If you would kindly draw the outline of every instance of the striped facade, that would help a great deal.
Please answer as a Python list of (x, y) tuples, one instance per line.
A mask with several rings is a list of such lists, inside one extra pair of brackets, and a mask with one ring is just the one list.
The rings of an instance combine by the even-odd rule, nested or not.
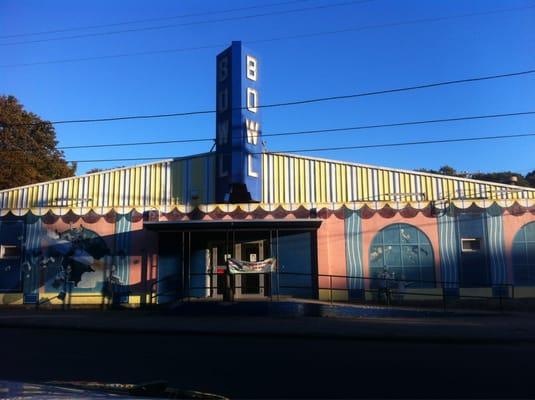
[[(375, 202), (417, 202), (484, 199), (495, 200), (535, 199), (535, 189), (438, 175), (290, 155), (265, 153), (262, 158), (262, 203), (267, 205), (274, 204), (290, 204), (305, 205), (330, 203)], [(9, 210), (61, 208), (65, 209), (134, 208), (154, 208), (163, 209), (176, 205), (214, 204), (216, 185), (215, 154), (201, 154), (201, 155), (123, 168), (0, 191), (0, 214)]]
[(535, 189), (523, 188), (468, 179), (379, 167), (283, 154), (265, 154), (263, 158), (263, 195), (264, 203), (278, 203), (291, 204), (367, 202), (381, 201), (392, 202), (412, 202), (469, 199), (535, 199)]
[(164, 161), (131, 167), (115, 169), (87, 175), (53, 181), (0, 191), (0, 210), (66, 208), (78, 209), (121, 208), (161, 208), (175, 204), (187, 204), (193, 197), (197, 203), (212, 204), (215, 196), (214, 156), (206, 155), (198, 156)]

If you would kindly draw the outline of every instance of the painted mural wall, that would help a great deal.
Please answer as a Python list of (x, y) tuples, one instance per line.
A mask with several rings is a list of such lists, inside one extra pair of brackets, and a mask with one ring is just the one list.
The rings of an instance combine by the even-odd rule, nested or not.
[[(5, 274), (0, 275), (0, 282), (6, 282), (28, 302), (32, 303), (38, 299), (42, 303), (61, 303), (65, 301), (77, 303), (91, 303), (112, 300), (116, 302), (139, 302), (150, 283), (156, 276), (157, 241), (155, 235), (142, 229), (142, 215), (133, 213), (123, 214), (110, 213), (105, 216), (90, 213), (81, 217), (71, 213), (61, 216), (48, 215), (38, 216), (29, 213), (22, 217), (11, 216), (2, 218), (0, 222), (1, 237), (18, 238), (19, 257), (1, 261), (3, 265), (10, 260), (13, 265), (10, 270), (19, 270), (18, 277), (11, 274), (7, 279)], [(21, 297), (10, 296), (5, 302), (20, 301)], [(16, 235), (15, 228), (20, 226), (19, 235)], [(2, 245), (9, 243), (3, 240)]]
[[(384, 204), (376, 209), (367, 204), (359, 204), (314, 210), (303, 207), (287, 209), (280, 206), (268, 211), (262, 205), (232, 206), (227, 205), (188, 212), (175, 210), (155, 215), (159, 221), (321, 218), (322, 224), (316, 233), (297, 232), (279, 237), (279, 257), (284, 258), (284, 268), (289, 272), (317, 275), (317, 290), (320, 297), (337, 299), (362, 298), (366, 289), (376, 288), (377, 279), (385, 268), (396, 278), (406, 281), (406, 289), (432, 292), (444, 288), (457, 295), (471, 288), (487, 288), (490, 294), (503, 293), (502, 285), (514, 285), (518, 296), (531, 296), (535, 287), (535, 207), (511, 203), (470, 203), (453, 203), (442, 209), (435, 208), (431, 202), (418, 209), (409, 204), (396, 209)], [(123, 214), (111, 211), (103, 216), (93, 212), (80, 216), (71, 211), (62, 216), (49, 213), (41, 216), (30, 213), (20, 216), (9, 214), (0, 218), (0, 244), (6, 253), (0, 259), (0, 290), (2, 303), (21, 303), (24, 299), (29, 303), (38, 298), (42, 302), (96, 303), (108, 301), (136, 303), (148, 301), (147, 296), (157, 279), (178, 274), (181, 257), (175, 235), (158, 238), (158, 234), (143, 228), (144, 220), (149, 216), (135, 211)], [(201, 250), (198, 257), (202, 265), (205, 256)], [(466, 248), (464, 239), (469, 239), (472, 247)], [(165, 253), (165, 242), (172, 251)]]

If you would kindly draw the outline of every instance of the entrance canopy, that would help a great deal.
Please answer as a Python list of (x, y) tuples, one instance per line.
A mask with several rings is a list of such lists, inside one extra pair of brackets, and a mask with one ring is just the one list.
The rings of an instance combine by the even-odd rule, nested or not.
[(223, 230), (248, 229), (256, 230), (275, 229), (288, 229), (313, 230), (318, 229), (322, 222), (322, 219), (265, 219), (261, 220), (198, 220), (176, 221), (168, 222), (164, 221), (156, 222), (145, 222), (144, 227), (150, 230), (162, 232), (193, 231), (210, 230), (208, 231)]

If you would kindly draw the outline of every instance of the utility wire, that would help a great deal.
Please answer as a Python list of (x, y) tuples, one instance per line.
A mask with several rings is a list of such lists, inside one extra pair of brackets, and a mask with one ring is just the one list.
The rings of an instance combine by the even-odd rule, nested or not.
[[(312, 130), (290, 131), (274, 133), (262, 133), (259, 137), (267, 137), (288, 136), (327, 133), (348, 132), (360, 130), (406, 126), (438, 123), (455, 122), (469, 120), (474, 120), (518, 116), (531, 115), (535, 114), (535, 111), (522, 112), (468, 116), (428, 120), (409, 121), (393, 123), (355, 126), (349, 127), (331, 128)], [(147, 145), (172, 144), (179, 143), (206, 142), (213, 142), (217, 139), (206, 137), (204, 138), (188, 139), (170, 140), (120, 143), (102, 144), (93, 144), (65, 146), (57, 147), (58, 150), (96, 148), (119, 147)]]
[[(313, 98), (294, 101), (275, 103), (263, 105), (258, 105), (257, 108), (269, 108), (293, 106), (330, 101), (351, 99), (356, 98), (411, 91), (452, 85), (466, 83), (484, 81), (512, 77), (529, 75), (535, 73), (535, 69), (519, 71), (509, 73), (468, 78), (456, 80), (443, 81), (439, 82), (410, 86), (344, 95)], [(56, 125), (61, 124), (84, 123), (105, 122), (125, 120), (146, 119), (177, 117), (212, 114), (216, 113), (216, 110), (203, 110), (199, 111), (194, 111), (164, 114), (138, 115), (122, 116), (103, 118), (48, 121), (43, 123)], [(21, 124), (9, 124), (0, 121), (0, 125), (6, 127), (39, 125), (41, 123)], [(231, 110), (244, 110), (248, 107), (236, 107)]]
[[(253, 154), (285, 154), (313, 152), (335, 151), (361, 149), (394, 147), (420, 145), (437, 144), (460, 142), (483, 141), (505, 139), (528, 137), (535, 137), (535, 133), (527, 133), (525, 134), (512, 134), (506, 135), (484, 136), (464, 138), (457, 138), (437, 140), (414, 141), (378, 144), (331, 147), (309, 148), (275, 151), (250, 153)], [(168, 156), (170, 157), (151, 157), (129, 158), (99, 159), (73, 160), (66, 161), (72, 163), (106, 162), (125, 161), (132, 161), (155, 160), (172, 159), (176, 157)]]
[(46, 42), (76, 39), (91, 37), (106, 36), (127, 33), (152, 31), (179, 27), (201, 25), (223, 22), (252, 19), (263, 17), (275, 16), (308, 11), (313, 11), (337, 7), (370, 2), (374, 0), (353, 0), (340, 3), (329, 4), (317, 6), (300, 8), (288, 10), (275, 11), (255, 14), (200, 21), (196, 21), (184, 23), (153, 26), (147, 27), (126, 29), (93, 33), (89, 33), (51, 38), (5, 43), (0, 43), (2, 47)]
[(294, 0), (268, 4), (220, 10), (177, 15), (165, 17), (161, 17), (133, 20), (125, 21), (121, 22), (104, 24), (80, 26), (78, 27), (66, 28), (43, 31), (24, 33), (5, 35), (0, 36), (0, 39), (31, 36), (43, 35), (93, 29), (107, 28), (112, 27), (151, 22), (168, 20), (186, 18), (222, 14), (233, 12), (242, 11), (280, 6), (311, 1), (312, 0)]
[[(244, 41), (245, 44), (267, 43), (288, 40), (303, 39), (322, 36), (376, 29), (432, 22), (437, 22), (454, 19), (517, 11), (534, 8), (535, 6), (522, 7), (493, 10), (485, 12), (481, 12), (461, 14), (442, 17), (435, 17), (371, 25), (367, 25), (336, 30), (315, 32), (285, 36)], [(10, 68), (44, 65), (70, 63), (120, 58), (149, 55), (176, 53), (201, 50), (219, 48), (227, 45), (223, 43), (181, 48), (174, 48), (155, 50), (127, 53), (122, 53), (107, 55), (44, 61), (26, 63), (8, 64), (0, 65), (0, 68)]]

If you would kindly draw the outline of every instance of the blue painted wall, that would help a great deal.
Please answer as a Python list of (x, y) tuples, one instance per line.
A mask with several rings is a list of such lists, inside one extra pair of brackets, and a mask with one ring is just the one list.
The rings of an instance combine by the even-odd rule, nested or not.
[(317, 296), (315, 288), (315, 284), (317, 280), (315, 268), (315, 261), (313, 258), (313, 236), (315, 233), (308, 231), (303, 232), (279, 231), (278, 239), (275, 236), (273, 247), (274, 255), (277, 259), (277, 266), (281, 274), (273, 273), (272, 278), (272, 294), (290, 295), (307, 298), (313, 298)]
[[(0, 260), (0, 292), (13, 292), (20, 291), (22, 287), (21, 272), (22, 249), (21, 252), (21, 257), (10, 259), (4, 259)], [(8, 218), (0, 221), (0, 243), (4, 245), (10, 245), (17, 246), (20, 250), (24, 233), (24, 222), (21, 220)]]
[[(346, 236), (345, 240), (346, 256), (346, 267), (347, 275), (353, 277), (360, 277), (364, 276), (362, 257), (362, 222), (359, 210), (345, 210), (345, 228)], [(348, 278), (349, 297), (352, 299), (362, 298), (364, 295), (364, 282), (362, 279), (354, 278)]]

